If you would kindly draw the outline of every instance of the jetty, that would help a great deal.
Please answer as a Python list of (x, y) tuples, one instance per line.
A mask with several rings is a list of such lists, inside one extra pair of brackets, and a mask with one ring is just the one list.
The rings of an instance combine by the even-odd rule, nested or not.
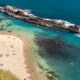
[(33, 24), (37, 26), (40, 26), (45, 27), (43, 26), (50, 28), (54, 28), (64, 30), (71, 32), (78, 33), (80, 33), (80, 27), (77, 25), (72, 25), (74, 24), (68, 25), (63, 21), (63, 22), (58, 21), (53, 19), (53, 20), (39, 17), (33, 14), (28, 10), (24, 10), (19, 8), (17, 8), (13, 6), (7, 5), (9, 6), (0, 6), (0, 12), (1, 12), (9, 16), (23, 21), (27, 22), (31, 24)]

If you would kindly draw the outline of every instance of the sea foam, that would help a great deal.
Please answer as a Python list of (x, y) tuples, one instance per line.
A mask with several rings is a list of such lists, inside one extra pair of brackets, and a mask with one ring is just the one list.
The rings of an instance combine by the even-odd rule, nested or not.
[(56, 19), (55, 21), (59, 23), (64, 23), (65, 26), (74, 26), (76, 25), (72, 23), (64, 20)]
[(58, 23), (64, 24), (66, 26), (75, 26), (75, 24), (71, 23), (71, 22), (59, 19), (54, 19), (44, 18), (44, 20), (53, 21), (54, 21)]
[(80, 37), (80, 34), (75, 34), (75, 36)]

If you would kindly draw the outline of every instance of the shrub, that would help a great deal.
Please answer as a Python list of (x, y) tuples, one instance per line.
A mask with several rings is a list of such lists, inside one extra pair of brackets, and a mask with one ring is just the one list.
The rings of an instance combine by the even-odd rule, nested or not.
[(21, 80), (18, 78), (9, 71), (4, 70), (0, 70), (0, 80)]

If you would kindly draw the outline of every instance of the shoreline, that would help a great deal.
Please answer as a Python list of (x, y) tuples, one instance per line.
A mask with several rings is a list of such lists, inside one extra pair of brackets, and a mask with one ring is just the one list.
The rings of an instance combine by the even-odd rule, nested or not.
[[(38, 80), (39, 79), (39, 80), (45, 80), (45, 78), (43, 77), (43, 75), (41, 75), (40, 70), (36, 62), (34, 60), (33, 56), (31, 54), (29, 49), (31, 48), (28, 46), (28, 49), (27, 49), (27, 44), (29, 43), (26, 41), (26, 38), (24, 36), (21, 35), (17, 35), (13, 33), (5, 32), (3, 31), (3, 32), (0, 32), (1, 35), (5, 35), (6, 34), (6, 35), (11, 35), (12, 36), (18, 37), (19, 39), (21, 39), (23, 43), (23, 50), (24, 50), (24, 54), (23, 55), (25, 59), (25, 62), (24, 63), (25, 65), (27, 65), (26, 69), (28, 69), (28, 71), (27, 72), (32, 75), (29, 77), (30, 80)], [(29, 53), (27, 53), (29, 51)], [(26, 44), (25, 44), (26, 43)], [(28, 51), (27, 51), (28, 50)]]

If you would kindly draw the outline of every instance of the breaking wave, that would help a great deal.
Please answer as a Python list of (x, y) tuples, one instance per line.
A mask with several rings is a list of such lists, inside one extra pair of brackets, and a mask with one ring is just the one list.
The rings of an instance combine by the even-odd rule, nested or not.
[(71, 22), (59, 19), (52, 19), (44, 18), (45, 20), (54, 21), (58, 23), (64, 24), (66, 26), (75, 26), (75, 24), (71, 23)]
[(80, 37), (80, 34), (75, 34), (75, 36)]

